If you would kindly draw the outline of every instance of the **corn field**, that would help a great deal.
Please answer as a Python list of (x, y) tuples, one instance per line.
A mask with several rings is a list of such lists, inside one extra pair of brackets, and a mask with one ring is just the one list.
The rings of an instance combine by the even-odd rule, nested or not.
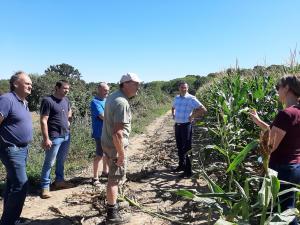
[[(197, 125), (200, 130), (197, 139), (199, 145), (191, 150), (194, 160), (193, 166), (195, 171), (207, 181), (211, 193), (201, 193), (194, 190), (176, 189), (176, 194), (187, 200), (206, 205), (210, 213), (209, 224), (214, 220), (216, 225), (223, 224), (288, 224), (298, 212), (296, 208), (282, 212), (280, 208), (279, 196), (285, 193), (280, 191), (280, 182), (273, 170), (267, 169), (268, 159), (260, 150), (259, 135), (260, 131), (249, 118), (248, 109), (255, 109), (263, 120), (270, 124), (282, 106), (279, 102), (275, 86), (282, 73), (274, 72), (265, 73), (261, 72), (246, 76), (241, 74), (238, 68), (218, 77), (198, 90), (197, 96), (208, 109), (209, 113)], [(291, 73), (299, 71), (299, 67), (291, 67), (287, 72)], [(299, 191), (296, 184), (290, 191)]]

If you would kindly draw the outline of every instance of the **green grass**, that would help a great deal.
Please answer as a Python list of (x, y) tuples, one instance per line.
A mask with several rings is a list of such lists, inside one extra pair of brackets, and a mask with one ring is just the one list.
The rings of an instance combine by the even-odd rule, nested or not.
[(133, 116), (132, 129), (132, 135), (135, 135), (140, 134), (144, 132), (146, 127), (156, 118), (160, 116), (165, 114), (167, 111), (171, 109), (171, 105), (167, 104), (165, 105), (161, 105), (151, 110), (151, 112), (144, 113), (141, 115), (135, 115)]

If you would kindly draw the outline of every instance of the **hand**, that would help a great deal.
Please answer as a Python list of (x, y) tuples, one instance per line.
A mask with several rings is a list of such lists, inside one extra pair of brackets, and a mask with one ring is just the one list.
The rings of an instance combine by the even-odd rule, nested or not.
[(249, 110), (249, 114), (252, 120), (256, 123), (260, 121), (261, 120), (257, 113), (258, 112), (254, 109), (250, 109), (252, 110)]
[(117, 160), (116, 165), (120, 167), (121, 166), (123, 166), (125, 162), (125, 158), (124, 154), (119, 154)]
[(189, 121), (192, 122), (193, 122), (194, 118), (193, 119), (192, 115), (189, 116)]
[(43, 140), (42, 144), (42, 148), (45, 150), (49, 150), (50, 149), (52, 145), (52, 141), (49, 139), (45, 139), (47, 140)]

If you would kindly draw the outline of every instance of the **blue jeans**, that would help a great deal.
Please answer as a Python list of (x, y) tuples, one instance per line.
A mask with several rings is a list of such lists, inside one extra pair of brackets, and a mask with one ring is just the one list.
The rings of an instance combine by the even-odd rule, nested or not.
[(28, 184), (28, 180), (26, 172), (26, 165), (28, 153), (28, 147), (5, 146), (1, 145), (0, 148), (0, 158), (6, 169), (7, 175), (6, 188), (4, 194), (3, 211), (0, 224), (5, 225), (14, 225), (16, 220), (18, 220), (21, 214), (26, 196)]
[[(300, 184), (300, 164), (288, 164), (286, 165), (280, 165), (272, 166), (272, 170), (273, 169), (278, 172), (278, 179), (289, 182), (297, 184)], [(290, 208), (296, 208), (296, 193), (294, 192), (289, 192), (279, 197), (281, 204), (280, 202), (281, 210), (283, 211)], [(285, 184), (281, 184), (280, 187), (280, 191), (282, 191), (293, 187), (293, 185)], [(289, 224), (291, 225), (297, 225), (297, 219), (294, 220), (294, 221)]]
[(70, 139), (70, 135), (54, 138), (51, 139), (52, 143), (51, 149), (45, 150), (45, 157), (41, 175), (41, 188), (43, 189), (47, 189), (50, 187), (51, 179), (51, 169), (55, 162), (56, 161), (55, 175), (56, 175), (55, 181), (63, 181), (64, 179), (64, 163), (67, 157), (68, 151), (69, 151)]

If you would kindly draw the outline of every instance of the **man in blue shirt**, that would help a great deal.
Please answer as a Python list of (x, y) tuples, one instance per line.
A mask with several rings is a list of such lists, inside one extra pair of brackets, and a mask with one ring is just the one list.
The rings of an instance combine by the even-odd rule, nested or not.
[(26, 163), (28, 155), (28, 145), (32, 140), (33, 133), (32, 122), (32, 118), (27, 105), (26, 97), (31, 94), (32, 86), (32, 81), (26, 73), (19, 71), (12, 76), (10, 80), (10, 92), (0, 96), (0, 158), (5, 167), (7, 173), (7, 177), (6, 189), (4, 195), (4, 204), (3, 211), (0, 223), (2, 225), (10, 225), (21, 224), (24, 219), (20, 218), (27, 192), (28, 180), (26, 172)]
[(56, 175), (53, 185), (56, 189), (70, 188), (74, 186), (73, 184), (64, 180), (64, 164), (69, 150), (70, 140), (70, 132), (69, 128), (72, 115), (70, 102), (66, 96), (68, 94), (70, 86), (67, 80), (61, 80), (56, 83), (54, 94), (43, 98), (40, 110), (40, 121), (42, 134), (43, 138), (42, 145), (45, 151), (45, 157), (41, 174), (41, 198), (50, 198), (49, 188), (51, 181), (50, 175), (52, 167), (56, 161), (55, 175)]
[(175, 135), (176, 143), (178, 151), (179, 163), (178, 167), (173, 171), (177, 172), (181, 171), (185, 172), (180, 177), (192, 177), (192, 169), (191, 162), (187, 153), (191, 149), (192, 139), (192, 121), (196, 118), (203, 115), (207, 112), (206, 108), (202, 105), (196, 97), (188, 93), (188, 84), (184, 81), (179, 83), (179, 95), (176, 96), (173, 102), (172, 111), (172, 115), (175, 122)]
[(96, 146), (96, 156), (94, 157), (93, 164), (93, 183), (94, 185), (98, 185), (100, 184), (99, 179), (99, 165), (102, 158), (103, 158), (103, 165), (102, 176), (107, 177), (108, 175), (108, 170), (107, 161), (102, 149), (101, 143), (102, 125), (103, 127), (104, 112), (105, 102), (109, 92), (109, 87), (106, 83), (102, 82), (98, 84), (97, 90), (97, 94), (93, 99), (90, 104), (92, 123), (92, 136), (95, 140)]

